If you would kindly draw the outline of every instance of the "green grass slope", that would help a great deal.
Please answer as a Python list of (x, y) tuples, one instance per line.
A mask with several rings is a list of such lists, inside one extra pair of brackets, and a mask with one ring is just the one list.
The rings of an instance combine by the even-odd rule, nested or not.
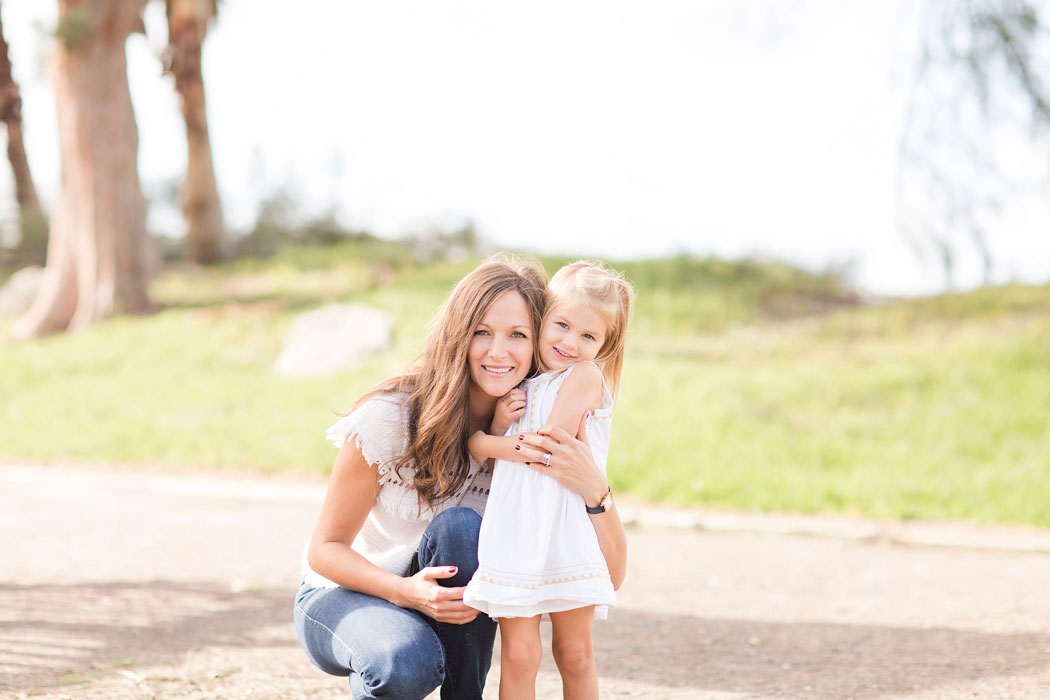
[[(779, 264), (682, 258), (620, 263), (640, 291), (609, 465), (614, 490), (657, 502), (765, 510), (852, 512), (895, 518), (951, 518), (1050, 525), (1050, 287), (1007, 287), (929, 298), (864, 305), (832, 275), (814, 276)], [(288, 249), (268, 261), (242, 261), (210, 269), (172, 268), (156, 279), (152, 293), (166, 308), (152, 317), (108, 319), (83, 333), (18, 344), (0, 339), (0, 459), (46, 461), (67, 459), (154, 465), (325, 472), (335, 452), (323, 439), (323, 429), (379, 379), (402, 370), (420, 348), (424, 325), (457, 279), (475, 263), (413, 263), (397, 245), (353, 242), (336, 246)], [(350, 372), (323, 378), (279, 378), (270, 371), (294, 315), (329, 301), (361, 301), (389, 310), (395, 318), (395, 349)], [(563, 261), (544, 259), (550, 273)]]

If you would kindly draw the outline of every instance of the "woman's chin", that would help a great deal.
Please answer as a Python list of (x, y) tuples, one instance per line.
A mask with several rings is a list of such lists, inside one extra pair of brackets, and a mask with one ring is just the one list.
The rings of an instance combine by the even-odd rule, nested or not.
[(512, 377), (510, 374), (502, 376), (491, 376), (488, 372), (476, 379), (475, 383), (482, 392), (492, 397), (498, 398), (503, 396), (519, 385), (524, 378), (523, 374), (519, 372), (515, 372)]

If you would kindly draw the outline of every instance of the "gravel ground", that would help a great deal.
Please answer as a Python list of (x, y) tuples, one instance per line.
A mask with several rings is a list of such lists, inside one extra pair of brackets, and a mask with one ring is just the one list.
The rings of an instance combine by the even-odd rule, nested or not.
[[(1050, 532), (1032, 529), (981, 528), (965, 524), (898, 524), (847, 518), (778, 517), (652, 509), (620, 505), (629, 521), (629, 574), (609, 621), (595, 625), (602, 698), (737, 700), (826, 699), (932, 700), (937, 699), (1048, 700), (1050, 689)], [(81, 468), (1, 465), (0, 474), (0, 697), (123, 699), (347, 698), (346, 681), (317, 672), (299, 651), (290, 617), (301, 547), (315, 517), (324, 485), (290, 477), (176, 475)], [(560, 681), (547, 651), (538, 687), (539, 698), (560, 697)], [(498, 662), (491, 671), (486, 700), (497, 698)]]

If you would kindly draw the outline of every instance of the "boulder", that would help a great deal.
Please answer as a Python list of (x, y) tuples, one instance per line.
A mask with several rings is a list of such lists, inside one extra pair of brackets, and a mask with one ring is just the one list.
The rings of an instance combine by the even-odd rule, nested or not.
[(351, 369), (367, 356), (389, 349), (392, 345), (391, 318), (385, 311), (359, 304), (330, 304), (300, 315), (294, 320), (286, 342), (276, 361), (274, 370), (277, 374), (287, 376), (318, 376)]
[(28, 309), (32, 303), (42, 282), (43, 276), (43, 268), (38, 266), (33, 266), (20, 269), (14, 273), (0, 289), (0, 317), (5, 317), (19, 315)]

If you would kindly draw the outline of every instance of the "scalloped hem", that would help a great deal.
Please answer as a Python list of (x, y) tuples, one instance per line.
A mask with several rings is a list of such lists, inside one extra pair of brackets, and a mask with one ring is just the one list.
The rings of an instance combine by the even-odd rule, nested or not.
[(567, 599), (550, 599), (541, 601), (533, 605), (520, 606), (477, 600), (468, 600), (464, 596), (464, 603), (484, 613), (493, 619), (524, 617), (531, 617), (566, 611), (594, 605), (594, 618), (600, 620), (607, 619), (609, 605), (600, 605), (592, 602)]

